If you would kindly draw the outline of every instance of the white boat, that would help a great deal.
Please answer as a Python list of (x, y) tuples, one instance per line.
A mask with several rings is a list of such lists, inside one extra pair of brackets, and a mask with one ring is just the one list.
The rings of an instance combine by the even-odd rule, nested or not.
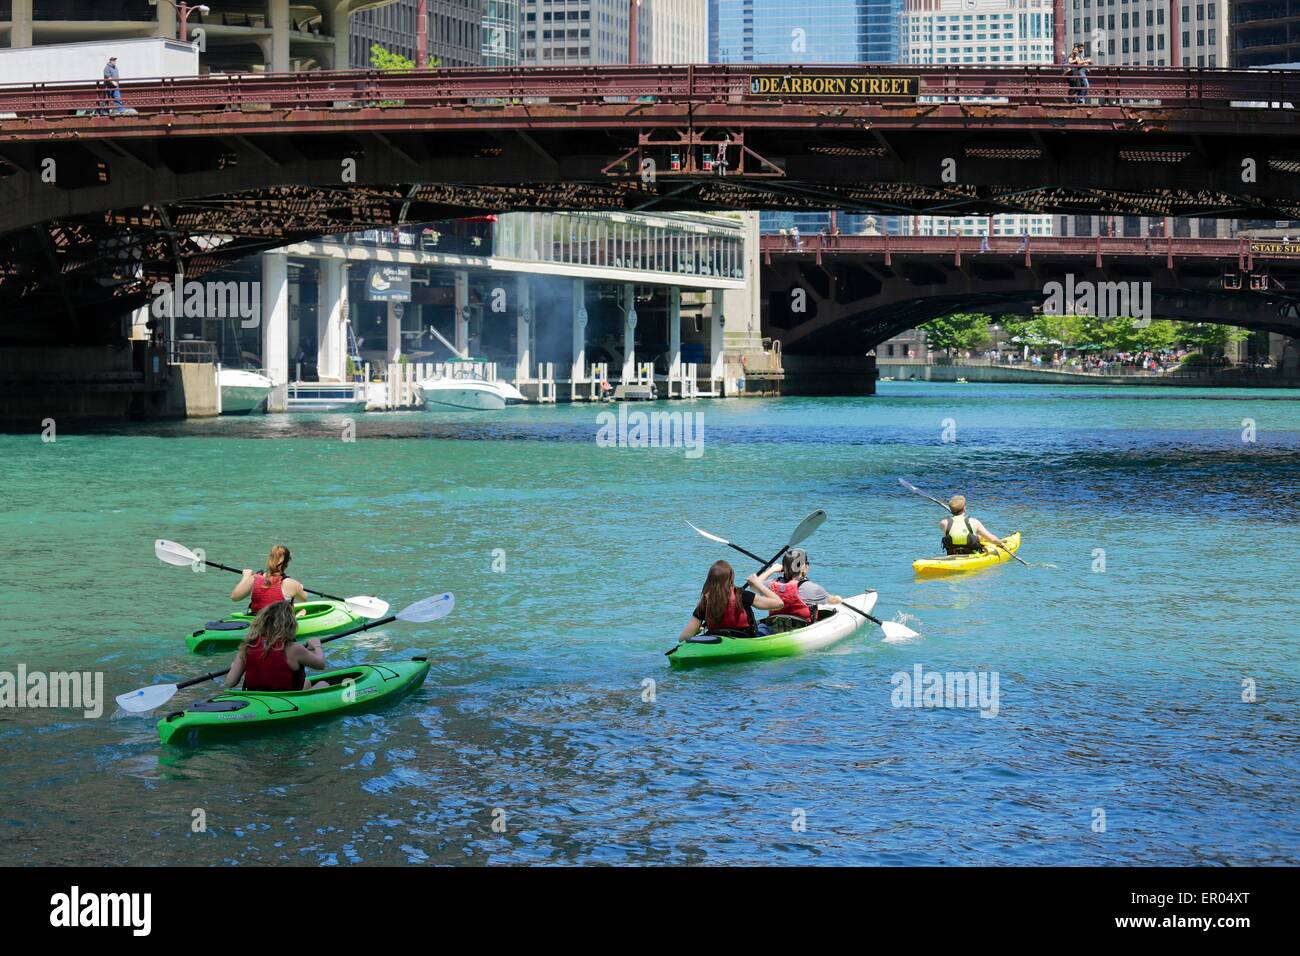
[(505, 408), (509, 402), (525, 402), (525, 397), (511, 384), (501, 381), (490, 381), (474, 378), (433, 378), (419, 383), (426, 409), (433, 410), (459, 409), (464, 410), (499, 410)]
[(361, 383), (290, 382), (288, 386), (287, 412), (364, 412), (367, 408), (366, 385)]
[(222, 414), (247, 414), (263, 406), (269, 394), (275, 387), (274, 382), (266, 376), (255, 371), (231, 368), (220, 368), (218, 378), (221, 391)]

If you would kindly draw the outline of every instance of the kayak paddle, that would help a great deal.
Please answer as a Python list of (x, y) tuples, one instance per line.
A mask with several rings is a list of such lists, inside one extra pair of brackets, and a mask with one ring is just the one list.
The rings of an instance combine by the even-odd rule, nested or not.
[[(242, 575), (242, 570), (200, 558), (197, 554), (179, 543), (163, 539), (156, 539), (154, 548), (156, 557), (163, 562), (174, 566), (193, 567), (198, 563)], [(372, 596), (357, 596), (346, 598), (341, 598), (321, 592), (304, 588), (307, 593), (344, 603), (352, 613), (361, 617), (378, 618), (388, 613), (390, 607), (387, 602)]]
[[(410, 622), (424, 623), (438, 620), (450, 614), (454, 607), (454, 595), (449, 592), (424, 599), (408, 606), (395, 614), (367, 623), (320, 640), (322, 644), (399, 620)], [(178, 683), (152, 685), (118, 696), (115, 701), (124, 710), (135, 713), (150, 711), (165, 704), (181, 689), (222, 677), (230, 671), (229, 667)]]
[[(937, 504), (951, 515), (951, 510), (948, 505), (940, 500), (922, 492), (915, 486), (900, 478), (899, 483), (906, 489), (911, 492), (929, 500)], [(1007, 554), (1026, 567), (1032, 567), (1022, 559), (1015, 553), (999, 545)]]
[(859, 608), (847, 601), (841, 601), (840, 604), (879, 626), (883, 632), (887, 641), (895, 641), (908, 640), (919, 637), (919, 633), (898, 622), (890, 621), (883, 621)]
[(711, 540), (728, 546), (761, 563), (760, 573), (770, 567), (788, 551), (817, 531), (827, 518), (827, 513), (822, 509), (818, 509), (806, 516), (791, 534), (787, 542), (770, 561), (764, 562), (755, 554), (721, 537), (705, 531), (688, 522), (689, 526), (699, 534)]

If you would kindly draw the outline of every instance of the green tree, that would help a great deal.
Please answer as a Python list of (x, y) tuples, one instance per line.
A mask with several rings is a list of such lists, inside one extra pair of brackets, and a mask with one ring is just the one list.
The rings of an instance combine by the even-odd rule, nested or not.
[(930, 347), (947, 351), (970, 349), (988, 340), (989, 334), (990, 316), (980, 313), (954, 313), (931, 320), (924, 325)]
[[(370, 60), (372, 67), (382, 71), (391, 72), (413, 70), (416, 62), (398, 53), (390, 51), (378, 43), (370, 45)], [(436, 62), (429, 64), (436, 66)]]
[(1143, 328), (1134, 328), (1132, 336), (1132, 345), (1125, 351), (1159, 351), (1171, 348), (1178, 340), (1178, 329), (1176, 323), (1165, 320), (1155, 320)]
[(1037, 317), (1035, 324), (1043, 345), (1050, 346), (1074, 347), (1080, 342), (1083, 332), (1083, 320), (1081, 316), (1045, 314)]
[(1177, 330), (1178, 339), (1190, 348), (1197, 349), (1207, 356), (1222, 357), (1228, 347), (1241, 341), (1248, 337), (1250, 333), (1244, 329), (1216, 323), (1181, 322)]

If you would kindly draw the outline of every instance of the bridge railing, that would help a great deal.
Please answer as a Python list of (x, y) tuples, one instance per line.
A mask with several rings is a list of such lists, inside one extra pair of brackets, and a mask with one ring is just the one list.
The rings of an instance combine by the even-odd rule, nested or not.
[[(1078, 104), (1061, 65), (946, 67), (910, 65), (837, 66), (769, 65), (748, 67), (713, 65), (648, 65), (511, 68), (462, 68), (396, 72), (367, 70), (222, 74), (199, 77), (122, 80), (123, 104), (141, 114), (251, 110), (462, 107), (481, 106), (580, 105), (630, 101), (650, 105), (845, 103), (855, 105), (908, 103), (905, 97), (853, 93), (808, 95), (751, 93), (750, 81), (758, 75), (837, 77), (858, 79), (904, 77), (917, 78), (915, 102), (968, 105), (982, 101), (1021, 107), (1101, 107), (1151, 106), (1188, 109), (1239, 107), (1290, 108), (1300, 101), (1300, 71), (1098, 67), (1089, 69), (1090, 88), (1086, 100)], [(40, 83), (0, 87), (0, 114), (15, 118), (57, 118), (104, 111), (102, 83)]]

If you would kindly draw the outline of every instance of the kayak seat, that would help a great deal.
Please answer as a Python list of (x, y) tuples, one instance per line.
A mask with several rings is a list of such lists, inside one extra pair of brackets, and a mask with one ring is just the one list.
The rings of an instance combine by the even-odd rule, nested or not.
[(765, 618), (762, 622), (771, 633), (782, 633), (808, 626), (808, 622), (794, 615), (772, 614)]
[(247, 707), (249, 702), (245, 700), (233, 699), (215, 699), (200, 702), (193, 704), (187, 709), (191, 712), (208, 713), (219, 713), (236, 711)]
[(194, 632), (195, 637), (204, 630), (217, 631), (231, 631), (247, 629), (250, 622), (238, 621), (211, 621), (206, 624), (204, 629)]

